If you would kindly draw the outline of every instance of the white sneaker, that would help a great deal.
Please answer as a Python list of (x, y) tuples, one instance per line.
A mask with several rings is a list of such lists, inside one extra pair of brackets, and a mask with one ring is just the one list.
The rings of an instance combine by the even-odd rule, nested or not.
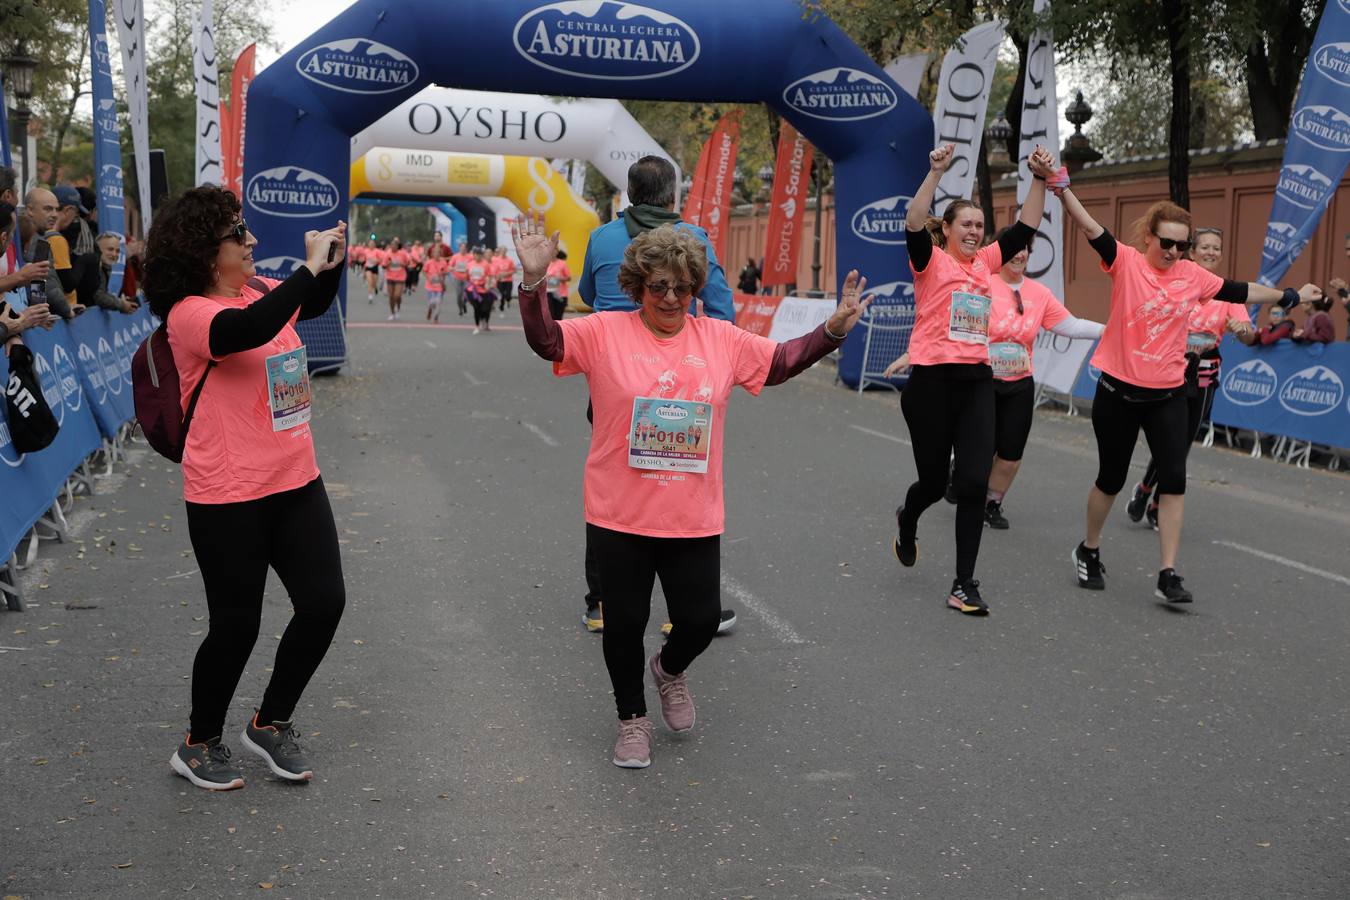
[(389, 314), (386, 320), (391, 322), (395, 320), (395, 316), (393, 314)]
[(480, 333), (480, 329), (477, 327), (475, 327), (472, 333), (472, 334), (477, 335)]

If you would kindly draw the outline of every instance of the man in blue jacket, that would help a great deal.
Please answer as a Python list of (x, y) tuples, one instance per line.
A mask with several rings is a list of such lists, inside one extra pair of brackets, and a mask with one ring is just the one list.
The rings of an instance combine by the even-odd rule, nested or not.
[[(637, 160), (629, 169), (627, 190), (631, 205), (612, 221), (592, 231), (577, 287), (583, 300), (596, 311), (629, 311), (639, 308), (619, 287), (618, 274), (627, 246), (637, 235), (667, 224), (689, 231), (705, 246), (708, 262), (708, 276), (701, 298), (691, 298), (690, 315), (697, 315), (697, 301), (702, 299), (704, 314), (734, 323), (735, 315), (732, 294), (705, 229), (682, 221), (675, 211), (676, 172), (672, 164), (664, 158), (650, 155)], [(582, 621), (590, 632), (599, 632), (603, 630), (602, 597), (594, 556), (588, 543), (585, 555), (585, 572), (588, 590), (585, 600), (586, 610)], [(735, 611), (723, 608), (718, 633), (727, 633), (737, 624)], [(592, 420), (592, 410), (588, 404), (587, 419)], [(661, 631), (668, 634), (669, 626), (666, 622)]]

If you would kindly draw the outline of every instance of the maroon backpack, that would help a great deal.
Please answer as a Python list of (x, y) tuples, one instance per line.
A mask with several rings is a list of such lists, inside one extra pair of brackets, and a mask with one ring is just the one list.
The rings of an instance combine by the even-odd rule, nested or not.
[[(156, 452), (176, 463), (181, 463), (190, 424), (209, 372), (217, 363), (209, 359), (207, 366), (193, 391), (185, 415), (182, 410), (180, 374), (168, 340), (167, 317), (145, 340), (136, 351), (132, 360), (133, 393), (136, 418), (148, 443)], [(246, 284), (265, 295), (271, 288), (259, 278), (252, 278)]]

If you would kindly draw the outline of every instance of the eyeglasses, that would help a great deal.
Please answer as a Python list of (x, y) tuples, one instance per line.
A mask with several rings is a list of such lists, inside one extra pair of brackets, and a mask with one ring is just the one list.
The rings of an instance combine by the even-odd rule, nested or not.
[(1176, 248), (1179, 252), (1184, 254), (1190, 250), (1194, 243), (1189, 240), (1180, 240), (1180, 241), (1162, 237), (1155, 232), (1154, 235), (1162, 250), (1170, 250)]
[(244, 219), (240, 218), (226, 234), (219, 238), (220, 243), (226, 240), (233, 240), (242, 245), (246, 243), (247, 236), (249, 232), (249, 227)]
[(691, 297), (694, 291), (694, 285), (689, 282), (679, 282), (673, 285), (663, 282), (653, 282), (645, 284), (646, 289), (655, 296), (663, 298), (673, 290), (677, 298), (682, 300)]

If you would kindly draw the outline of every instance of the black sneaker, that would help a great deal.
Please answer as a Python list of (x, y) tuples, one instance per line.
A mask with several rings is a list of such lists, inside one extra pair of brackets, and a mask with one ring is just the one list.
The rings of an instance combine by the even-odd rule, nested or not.
[(1151, 492), (1141, 483), (1135, 486), (1132, 496), (1126, 508), (1127, 515), (1132, 522), (1138, 522), (1142, 519), (1151, 496)]
[(584, 614), (583, 613), (582, 621), (588, 632), (595, 633), (603, 633), (603, 619), (601, 605), (597, 603), (588, 605)]
[[(719, 622), (716, 634), (720, 636), (728, 634), (735, 628), (738, 623), (738, 618), (734, 610), (723, 608), (720, 614)], [(673, 629), (673, 624), (667, 620), (661, 626), (660, 631), (662, 635), (668, 637)]]
[(273, 773), (284, 779), (292, 781), (310, 781), (313, 776), (313, 769), (305, 757), (299, 743), (299, 737), (291, 721), (275, 722), (266, 726), (258, 726), (257, 712), (241, 734), (241, 739), (244, 746), (265, 760)]
[(190, 743), (191, 738), (189, 734), (171, 758), (170, 763), (173, 770), (196, 786), (204, 789), (221, 791), (243, 788), (244, 782), (241, 771), (230, 763), (231, 750), (217, 737), (205, 742)]
[(988, 500), (986, 504), (984, 515), (986, 524), (992, 529), (999, 530), (1007, 530), (1009, 527), (1009, 522), (1003, 514), (1001, 507), (1001, 501), (993, 500)]
[(1145, 515), (1147, 521), (1150, 527), (1155, 531), (1159, 531), (1158, 520), (1158, 507), (1157, 503), (1149, 503), (1146, 510)]
[(1082, 588), (1093, 590), (1104, 590), (1105, 584), (1104, 578), (1105, 568), (1100, 559), (1099, 550), (1090, 550), (1081, 542), (1072, 552), (1071, 559), (1076, 566), (1078, 585)]
[(968, 615), (986, 615), (989, 611), (987, 604), (983, 601), (978, 590), (980, 581), (972, 579), (964, 582), (954, 580), (947, 602), (947, 606)]
[(918, 553), (916, 534), (912, 532), (906, 536), (902, 523), (903, 506), (896, 510), (898, 536), (893, 541), (893, 550), (900, 563), (908, 568), (915, 565)]
[(1188, 603), (1193, 601), (1193, 595), (1182, 586), (1183, 579), (1170, 567), (1159, 572), (1155, 596), (1170, 603)]

